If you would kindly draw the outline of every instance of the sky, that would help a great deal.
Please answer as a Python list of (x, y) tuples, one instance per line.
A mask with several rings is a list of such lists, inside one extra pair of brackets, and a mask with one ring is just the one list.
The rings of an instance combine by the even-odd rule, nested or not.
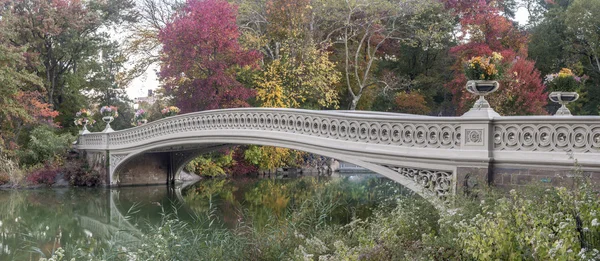
[[(160, 69), (159, 65), (156, 64), (149, 67), (147, 71), (142, 75), (134, 79), (129, 85), (126, 89), (127, 94), (130, 99), (141, 97), (146, 97), (149, 89), (153, 90), (159, 87), (159, 83), (157, 77), (157, 73)], [(521, 25), (525, 25), (528, 19), (528, 15), (527, 11), (524, 7), (520, 7), (517, 11), (515, 17), (516, 21)]]

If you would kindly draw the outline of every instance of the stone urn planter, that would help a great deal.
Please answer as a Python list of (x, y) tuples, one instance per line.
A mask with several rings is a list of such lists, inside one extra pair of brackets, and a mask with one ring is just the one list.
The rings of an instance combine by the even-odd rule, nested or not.
[(549, 99), (553, 102), (558, 103), (562, 105), (558, 110), (555, 115), (556, 116), (570, 116), (572, 115), (570, 111), (566, 106), (568, 104), (575, 101), (579, 98), (579, 94), (576, 92), (551, 92), (549, 95)]
[(115, 131), (111, 128), (110, 123), (114, 121), (114, 117), (110, 116), (105, 116), (101, 119), (107, 124), (103, 132), (112, 132)]
[(476, 102), (475, 106), (479, 105), (483, 106), (487, 104), (488, 108), (489, 107), (489, 103), (485, 100), (484, 96), (489, 94), (495, 91), (499, 88), (499, 84), (497, 81), (477, 80), (469, 80), (467, 83), (466, 87), (467, 91), (468, 91), (476, 95), (479, 95), (480, 99)]
[(466, 86), (466, 90), (469, 92), (479, 96), (479, 99), (475, 103), (471, 110), (464, 114), (464, 116), (474, 116), (478, 117), (482, 116), (489, 117), (499, 117), (499, 115), (492, 109), (490, 105), (484, 97), (484, 96), (489, 94), (495, 91), (499, 88), (499, 84), (497, 81), (481, 80), (469, 80)]

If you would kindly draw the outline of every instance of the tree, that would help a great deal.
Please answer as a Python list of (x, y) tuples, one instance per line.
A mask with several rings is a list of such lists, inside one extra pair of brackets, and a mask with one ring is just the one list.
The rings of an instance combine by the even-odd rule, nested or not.
[(100, 27), (113, 23), (117, 23), (124, 19), (133, 19), (122, 14), (132, 7), (131, 1), (123, 0), (112, 0), (104, 2), (92, 2), (86, 3), (74, 0), (26, 0), (22, 1), (6, 1), (5, 12), (2, 17), (4, 26), (13, 32), (9, 39), (13, 45), (27, 47), (29, 57), (28, 61), (34, 62), (38, 60), (42, 66), (37, 66), (37, 62), (30, 64), (30, 69), (44, 79), (44, 84), (39, 91), (46, 94), (44, 101), (53, 105), (56, 109), (60, 109), (60, 105), (64, 100), (63, 94), (73, 87), (66, 84), (66, 77), (69, 73), (77, 71), (78, 64), (87, 58), (95, 54), (96, 47), (107, 35), (99, 32)]
[(34, 91), (26, 91), (33, 89), (37, 86), (42, 85), (42, 80), (34, 74), (26, 71), (26, 57), (23, 48), (18, 48), (12, 47), (0, 37), (0, 87), (0, 109), (0, 146), (0, 151), (3, 149), (17, 149), (17, 140), (20, 131), (24, 125), (35, 124), (41, 121), (52, 122), (52, 120), (58, 113), (54, 111), (50, 105), (41, 101), (40, 94)]
[(547, 10), (540, 19), (541, 21), (537, 22), (535, 26), (530, 29), (530, 34), (528, 48), (528, 57), (536, 61), (536, 66), (544, 76), (545, 75), (557, 72), (562, 68), (568, 67), (577, 61), (571, 53), (572, 45), (570, 39), (574, 38), (570, 33), (565, 22), (565, 8), (558, 6), (552, 6), (552, 8)]
[(451, 53), (458, 57), (453, 67), (454, 77), (452, 81), (445, 86), (452, 91), (455, 105), (459, 114), (467, 110), (477, 97), (466, 93), (465, 87), (467, 80), (463, 72), (464, 61), (474, 56), (489, 55), (493, 52), (502, 53), (504, 66), (507, 67), (505, 79), (500, 81), (501, 87), (498, 91), (489, 97), (490, 104), (500, 113), (509, 115), (524, 114), (546, 114), (542, 107), (548, 102), (544, 91), (546, 87), (542, 84), (540, 73), (534, 67), (533, 62), (527, 59), (527, 38), (525, 34), (517, 29), (510, 20), (503, 16), (499, 8), (483, 1), (471, 0), (467, 1), (445, 1), (448, 7), (453, 8), (460, 20), (461, 29), (459, 37), (464, 43), (452, 48)]
[(257, 75), (256, 80), (256, 84), (257, 98), (263, 107), (294, 108), (309, 108), (313, 109), (330, 108), (338, 108), (338, 96), (334, 86), (340, 81), (340, 76), (339, 72), (335, 70), (335, 64), (328, 59), (329, 53), (315, 49), (314, 46), (310, 46), (305, 49), (301, 58), (290, 57), (286, 54), (266, 65), (264, 70)]
[(160, 60), (161, 42), (158, 36), (160, 31), (168, 24), (172, 22), (175, 13), (185, 5), (185, 1), (181, 0), (141, 0), (137, 2), (137, 20), (128, 24), (127, 31), (127, 37), (125, 41), (124, 52), (133, 59), (129, 70), (118, 79), (120, 83), (127, 84), (133, 79), (142, 75), (152, 66), (158, 64)]
[(423, 14), (442, 7), (438, 1), (407, 1), (403, 0), (389, 1), (380, 1), (354, 0), (352, 1), (323, 1), (317, 9), (328, 13), (322, 13), (321, 22), (328, 32), (324, 41), (333, 40), (335, 48), (340, 49), (342, 69), (347, 92), (350, 99), (349, 108), (354, 110), (367, 89), (376, 86), (380, 81), (373, 75), (379, 60), (383, 56), (382, 47), (389, 42), (398, 42), (410, 44), (427, 39), (437, 41), (445, 36), (441, 28), (447, 25), (434, 20), (423, 19)]
[(244, 87), (235, 77), (235, 71), (242, 67), (255, 65), (260, 56), (257, 51), (247, 51), (242, 49), (238, 42), (239, 34), (236, 22), (236, 7), (223, 0), (208, 0), (204, 1), (192, 0), (177, 15), (173, 22), (168, 24), (159, 34), (159, 38), (163, 44), (163, 54), (160, 75), (168, 95), (172, 95), (177, 106), (181, 108), (183, 113), (202, 110), (248, 106), (247, 99), (254, 95), (253, 91)]
[(399, 112), (414, 114), (429, 114), (430, 110), (427, 106), (425, 99), (423, 95), (417, 92), (412, 92), (408, 93), (404, 92), (400, 92), (396, 97), (395, 102), (399, 109)]
[(0, 31), (0, 39), (5, 39), (9, 45), (25, 50), (26, 71), (30, 72), (42, 79), (41, 84), (32, 86), (22, 91), (29, 92), (30, 97), (35, 94), (39, 102), (49, 104), (51, 108), (60, 112), (56, 119), (62, 126), (64, 130), (74, 130), (73, 116), (81, 107), (88, 107), (83, 91), (88, 85), (87, 79), (90, 73), (88, 64), (95, 63), (94, 59), (100, 48), (109, 38), (107, 31), (110, 26), (119, 24), (124, 21), (130, 21), (136, 18), (130, 12), (133, 5), (131, 0), (87, 1), (69, 0), (26, 0), (20, 1), (2, 0)]
[(600, 80), (600, 64), (598, 57), (600, 42), (600, 35), (597, 31), (598, 22), (594, 20), (593, 16), (600, 15), (600, 1), (579, 1), (555, 0), (538, 4), (538, 21), (530, 28), (531, 34), (529, 45), (529, 57), (536, 61), (536, 67), (545, 75), (558, 72), (562, 68), (569, 68), (579, 75), (587, 74), (590, 78), (579, 92), (581, 96), (577, 103), (570, 104), (572, 114), (598, 114), (597, 108), (600, 104), (600, 90), (596, 86)]
[(316, 44), (311, 30), (313, 15), (311, 1), (307, 0), (256, 0), (254, 1), (240, 1), (240, 26), (243, 32), (242, 43), (249, 48), (261, 49), (263, 56), (263, 70), (253, 77), (254, 79), (249, 85), (256, 87), (259, 106), (272, 107), (284, 107), (317, 109), (326, 108), (338, 108), (338, 94), (335, 88), (339, 81), (340, 75), (336, 68), (336, 64), (330, 60), (331, 52), (327, 50), (328, 44)]

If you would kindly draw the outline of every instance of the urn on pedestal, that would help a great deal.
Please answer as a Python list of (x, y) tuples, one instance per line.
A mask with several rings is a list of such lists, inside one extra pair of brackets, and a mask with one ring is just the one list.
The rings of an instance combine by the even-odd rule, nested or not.
[(501, 62), (503, 58), (500, 54), (495, 52), (490, 56), (480, 56), (474, 57), (467, 61), (465, 65), (465, 75), (468, 80), (466, 87), (467, 91), (476, 95), (480, 97), (479, 98), (468, 112), (462, 115), (468, 117), (484, 117), (488, 118), (499, 117), (500, 115), (493, 110), (484, 96), (496, 91), (499, 87), (499, 83), (496, 80), (500, 77), (502, 70)]
[(87, 127), (88, 123), (90, 126), (93, 122), (93, 119), (91, 122), (92, 112), (86, 109), (82, 109), (76, 113), (74, 120), (74, 124), (77, 126), (83, 126), (82, 129), (79, 134), (82, 135), (90, 133)]
[(571, 112), (567, 107), (568, 104), (575, 101), (579, 98), (579, 94), (577, 92), (584, 84), (588, 77), (587, 76), (577, 77), (569, 68), (563, 68), (557, 73), (547, 75), (545, 79), (547, 87), (551, 92), (549, 95), (549, 99), (553, 102), (560, 104), (561, 106), (554, 115), (557, 116), (571, 116)]
[(117, 107), (113, 106), (104, 106), (100, 109), (100, 113), (103, 115), (102, 119), (106, 124), (106, 126), (103, 132), (112, 132), (115, 131), (111, 128), (110, 123), (113, 122), (116, 117), (118, 117), (118, 111)]

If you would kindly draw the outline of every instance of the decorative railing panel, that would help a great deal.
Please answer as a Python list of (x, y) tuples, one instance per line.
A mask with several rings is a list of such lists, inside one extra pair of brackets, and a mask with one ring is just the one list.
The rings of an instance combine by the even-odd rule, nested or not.
[(102, 146), (106, 146), (106, 143), (107, 139), (105, 134), (101, 133), (89, 133), (91, 134), (81, 135), (79, 138), (79, 144), (84, 144), (87, 146), (98, 146), (98, 147)]
[(451, 196), (452, 190), (453, 172), (421, 169), (409, 168), (403, 167), (385, 166), (392, 170), (407, 178), (412, 179), (416, 183), (420, 185), (425, 189), (432, 193), (436, 196), (443, 202)]
[(495, 150), (520, 151), (551, 151), (564, 152), (566, 151), (584, 153), (600, 153), (600, 122), (597, 117), (585, 120), (574, 121), (572, 117), (558, 117), (554, 118), (546, 117), (520, 117), (520, 120), (506, 119), (499, 120), (494, 123), (493, 139)]

